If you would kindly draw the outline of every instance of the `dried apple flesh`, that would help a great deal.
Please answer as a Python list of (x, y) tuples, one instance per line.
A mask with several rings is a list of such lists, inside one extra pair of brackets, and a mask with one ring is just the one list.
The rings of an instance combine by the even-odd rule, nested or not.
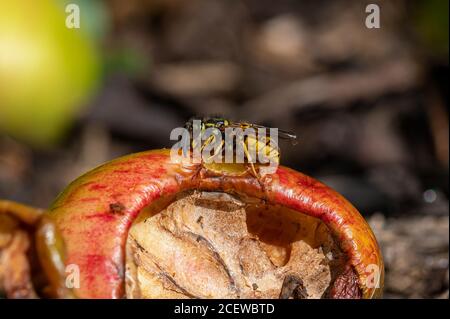
[(347, 259), (335, 243), (327, 228), (320, 220), (280, 206), (268, 205), (261, 200), (223, 193), (197, 191), (179, 194), (175, 198), (162, 198), (143, 210), (130, 229), (126, 246), (126, 298), (317, 298), (326, 297), (329, 287), (344, 267)]

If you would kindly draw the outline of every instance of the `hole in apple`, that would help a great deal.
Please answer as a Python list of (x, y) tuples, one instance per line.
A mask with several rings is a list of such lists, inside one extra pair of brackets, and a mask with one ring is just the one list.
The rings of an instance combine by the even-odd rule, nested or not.
[(326, 294), (330, 285), (346, 263), (346, 258), (333, 239), (328, 229), (320, 220), (281, 206), (269, 205), (258, 199), (224, 193), (195, 191), (178, 194), (175, 198), (163, 198), (142, 210), (130, 229), (126, 247), (126, 298), (320, 298)]

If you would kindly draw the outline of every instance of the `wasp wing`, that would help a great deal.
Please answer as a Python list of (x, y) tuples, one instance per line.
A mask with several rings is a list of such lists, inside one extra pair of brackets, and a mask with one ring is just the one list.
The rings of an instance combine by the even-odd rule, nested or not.
[[(259, 128), (263, 128), (269, 130), (270, 128), (261, 125), (246, 123), (248, 122), (230, 122), (229, 126), (232, 127), (241, 128), (245, 129), (250, 127), (258, 129)], [(291, 139), (289, 140), (297, 139), (297, 135), (291, 132), (279, 129), (277, 129), (278, 131), (278, 136), (283, 139)]]

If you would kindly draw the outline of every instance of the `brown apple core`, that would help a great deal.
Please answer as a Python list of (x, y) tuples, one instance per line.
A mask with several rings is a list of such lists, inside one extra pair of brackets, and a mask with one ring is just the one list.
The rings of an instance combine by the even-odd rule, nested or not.
[(346, 258), (335, 243), (328, 229), (320, 220), (280, 206), (268, 205), (261, 200), (223, 193), (194, 191), (180, 194), (175, 198), (162, 199), (145, 208), (131, 227), (127, 240), (126, 253), (126, 298), (317, 298), (326, 297), (329, 287), (346, 262)]

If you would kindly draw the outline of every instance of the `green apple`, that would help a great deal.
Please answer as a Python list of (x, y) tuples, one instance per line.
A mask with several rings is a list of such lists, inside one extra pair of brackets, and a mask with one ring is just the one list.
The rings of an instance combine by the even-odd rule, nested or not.
[(65, 6), (60, 2), (49, 0), (32, 1), (26, 0), (16, 0), (14, 1), (0, 1), (0, 131), (38, 147), (53, 145), (59, 141), (75, 116), (87, 102), (97, 85), (100, 73), (98, 52), (83, 28), (83, 13), (81, 9), (81, 26), (78, 30), (66, 28), (66, 17)]

